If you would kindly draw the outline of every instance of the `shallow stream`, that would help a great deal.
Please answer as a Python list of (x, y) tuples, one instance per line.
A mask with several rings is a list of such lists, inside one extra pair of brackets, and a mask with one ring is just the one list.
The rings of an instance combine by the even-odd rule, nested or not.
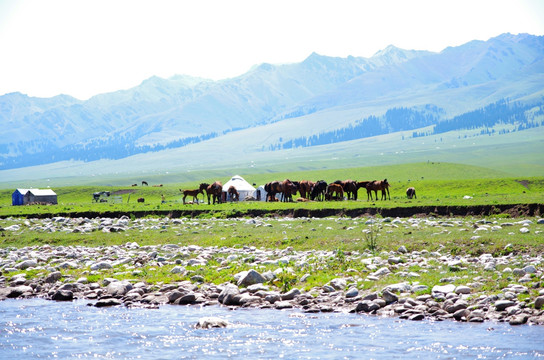
[[(391, 318), (381, 318), (357, 314), (330, 313), (308, 314), (295, 310), (231, 309), (217, 306), (209, 307), (164, 305), (157, 309), (130, 309), (123, 307), (99, 308), (88, 306), (89, 301), (57, 302), (39, 299), (19, 300), (10, 299), (0, 302), (0, 359), (86, 359), (203, 359), (243, 358), (328, 359), (392, 359), (396, 358), (445, 359), (519, 359), (544, 357), (544, 326), (511, 326), (505, 323), (490, 322), (471, 324), (451, 321), (437, 322), (424, 321), (416, 322)], [(227, 328), (199, 329), (194, 326), (201, 317), (218, 316), (231, 324)]]

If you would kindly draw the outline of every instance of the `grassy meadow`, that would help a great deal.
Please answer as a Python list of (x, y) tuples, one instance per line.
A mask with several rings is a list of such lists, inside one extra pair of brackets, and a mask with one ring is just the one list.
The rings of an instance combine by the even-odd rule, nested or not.
[[(387, 178), (391, 185), (391, 201), (367, 201), (365, 192), (360, 189), (358, 201), (273, 203), (255, 202), (226, 203), (217, 205), (182, 205), (180, 189), (196, 188), (200, 182), (225, 181), (230, 178), (204, 178), (198, 181), (182, 183), (166, 183), (161, 187), (141, 187), (141, 180), (130, 179), (125, 186), (67, 186), (54, 188), (58, 195), (59, 205), (10, 206), (12, 189), (0, 190), (0, 228), (22, 223), (20, 231), (1, 231), (0, 248), (50, 245), (55, 246), (109, 246), (137, 242), (140, 246), (170, 244), (237, 248), (252, 247), (268, 249), (321, 250), (332, 252), (333, 256), (315, 259), (316, 266), (305, 283), (298, 282), (307, 270), (295, 268), (279, 277), (276, 285), (284, 290), (294, 286), (309, 288), (322, 285), (341, 274), (369, 273), (368, 264), (352, 258), (349, 254), (365, 252), (387, 257), (403, 245), (410, 251), (424, 251), (450, 255), (477, 256), (484, 254), (521, 256), (542, 254), (544, 250), (544, 225), (538, 224), (536, 218), (511, 218), (511, 214), (499, 213), (485, 217), (475, 216), (439, 218), (433, 216), (405, 218), (400, 223), (379, 214), (373, 217), (365, 215), (354, 218), (338, 216), (315, 218), (264, 217), (261, 224), (249, 221), (248, 217), (230, 218), (238, 212), (248, 214), (255, 210), (273, 214), (279, 209), (380, 209), (440, 205), (463, 206), (544, 203), (544, 177), (515, 177), (498, 171), (475, 166), (429, 162), (403, 165), (265, 174), (241, 174), (248, 182), (258, 184), (288, 178), (333, 181), (339, 179), (370, 180)], [(126, 271), (116, 268), (95, 274), (89, 273), (87, 268), (62, 270), (67, 279), (88, 276), (90, 281), (98, 281), (105, 276), (123, 279), (137, 278), (152, 284), (160, 284), (189, 279), (198, 274), (205, 282), (219, 284), (233, 279), (231, 274), (251, 268), (252, 258), (245, 259), (227, 268), (218, 266), (223, 261), (220, 255), (210, 260), (211, 267), (187, 267), (188, 273), (182, 276), (170, 273), (173, 264), (159, 268), (146, 266), (136, 271)], [(125, 214), (140, 225), (126, 231), (78, 233), (63, 231), (60, 227), (55, 232), (30, 230), (39, 220), (33, 219), (34, 215), (83, 214), (87, 212)], [(457, 276), (459, 285), (475, 276), (475, 271), (451, 268), (436, 263), (436, 270), (425, 270), (418, 281), (432, 285), (439, 284), (442, 277)], [(93, 191), (134, 191), (121, 195), (121, 203), (95, 203), (92, 198)], [(196, 209), (205, 211), (192, 218), (185, 218), (176, 225), (164, 218), (166, 211)], [(386, 282), (405, 281), (400, 275), (395, 274), (376, 282), (360, 282), (359, 289), (379, 290)], [(490, 291), (499, 291), (511, 280), (497, 277), (496, 273), (483, 273)], [(417, 190), (417, 199), (406, 200), (405, 189), (413, 185)], [(532, 220), (529, 233), (520, 233), (519, 220)], [(142, 210), (147, 218), (137, 219), (132, 213)], [(476, 227), (489, 226), (489, 231), (476, 232)], [(138, 197), (145, 197), (145, 203), (136, 203)], [(160, 209), (162, 216), (151, 213)], [(264, 270), (275, 270), (271, 264)], [(418, 271), (422, 269), (410, 268), (406, 271)], [(28, 277), (42, 275), (29, 273)], [(167, 202), (161, 203), (162, 194)]]
[[(99, 213), (116, 212), (158, 212), (163, 213), (175, 210), (191, 210), (208, 211), (215, 216), (228, 216), (233, 213), (247, 213), (254, 209), (265, 211), (302, 208), (311, 210), (330, 209), (397, 208), (419, 206), (459, 206), (544, 203), (544, 177), (514, 177), (496, 170), (467, 165), (430, 162), (398, 165), (327, 170), (300, 171), (285, 173), (241, 174), (249, 183), (261, 185), (274, 180), (282, 180), (288, 178), (292, 180), (324, 180), (328, 182), (349, 179), (360, 180), (388, 179), (390, 184), (391, 201), (367, 201), (367, 195), (364, 189), (359, 190), (357, 201), (286, 203), (243, 202), (208, 205), (207, 201), (200, 204), (183, 204), (180, 189), (196, 189), (200, 182), (211, 182), (218, 180), (225, 184), (231, 177), (212, 177), (184, 183), (165, 183), (161, 188), (150, 182), (149, 186), (141, 186), (141, 180), (127, 178), (127, 186), (96, 185), (52, 187), (58, 196), (58, 205), (11, 206), (11, 194), (15, 189), (0, 189), (0, 217), (15, 216), (31, 216), (37, 214), (63, 214), (93, 212)], [(92, 193), (100, 191), (120, 192), (124, 194), (110, 197), (107, 203), (97, 203), (93, 201)], [(406, 187), (415, 186), (417, 193), (417, 199), (407, 200), (405, 193)], [(144, 203), (136, 202), (139, 197), (146, 199)], [(163, 194), (166, 200), (165, 204), (161, 202)], [(205, 198), (202, 194), (198, 196), (201, 201)]]

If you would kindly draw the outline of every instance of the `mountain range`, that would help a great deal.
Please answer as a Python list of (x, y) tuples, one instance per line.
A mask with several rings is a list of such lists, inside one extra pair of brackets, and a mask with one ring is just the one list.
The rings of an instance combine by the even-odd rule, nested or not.
[[(260, 64), (238, 77), (216, 81), (179, 75), (167, 79), (152, 77), (131, 89), (98, 95), (84, 101), (65, 95), (48, 98), (33, 98), (17, 92), (0, 96), (0, 171), (7, 175), (9, 170), (64, 162), (63, 168), (76, 167), (81, 174), (86, 165), (94, 173), (97, 167), (107, 173), (121, 170), (111, 161), (121, 161), (133, 170), (140, 165), (151, 171), (173, 163), (180, 168), (203, 167), (197, 154), (210, 159), (208, 166), (235, 164), (235, 158), (247, 164), (251, 161), (274, 161), (285, 149), (308, 148), (402, 132), (403, 139), (435, 134), (434, 128), (440, 124), (451, 124), (448, 131), (487, 128), (500, 125), (509, 131), (533, 129), (543, 124), (544, 94), (544, 36), (503, 34), (485, 41), (474, 41), (438, 52), (403, 50), (390, 45), (369, 58), (350, 56), (346, 58), (329, 57), (313, 53), (302, 62), (282, 65)], [(480, 123), (482, 116), (468, 116), (479, 111), (494, 119), (491, 123)], [(353, 135), (347, 137), (338, 135), (344, 132)], [(465, 125), (470, 117), (473, 126)], [(320, 137), (328, 141), (315, 142)], [(510, 114), (508, 119), (500, 114)]]

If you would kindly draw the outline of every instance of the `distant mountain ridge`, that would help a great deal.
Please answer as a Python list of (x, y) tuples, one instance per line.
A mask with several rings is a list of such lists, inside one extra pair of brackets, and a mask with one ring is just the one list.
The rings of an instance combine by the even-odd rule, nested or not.
[[(516, 35), (504, 34), (486, 41), (473, 41), (460, 46), (447, 48), (439, 53), (400, 49), (390, 45), (369, 58), (355, 57), (340, 58), (324, 56), (314, 53), (300, 63), (282, 65), (260, 64), (239, 77), (216, 81), (180, 75), (167, 79), (151, 77), (132, 89), (97, 95), (84, 102), (66, 95), (46, 99), (29, 97), (18, 92), (0, 96), (0, 125), (3, 130), (0, 139), (0, 170), (43, 164), (72, 159), (91, 161), (105, 158), (118, 159), (128, 156), (185, 146), (244, 129), (253, 128), (251, 141), (261, 144), (261, 148), (273, 150), (281, 132), (281, 143), (314, 136), (334, 128), (348, 128), (372, 116), (381, 117), (390, 110), (399, 108), (414, 109), (430, 106), (440, 110), (431, 117), (436, 124), (503, 100), (534, 103), (544, 96), (544, 37), (525, 34)], [(393, 120), (402, 123), (403, 117)], [(244, 146), (238, 143), (229, 146)], [(383, 127), (392, 131), (394, 127)]]

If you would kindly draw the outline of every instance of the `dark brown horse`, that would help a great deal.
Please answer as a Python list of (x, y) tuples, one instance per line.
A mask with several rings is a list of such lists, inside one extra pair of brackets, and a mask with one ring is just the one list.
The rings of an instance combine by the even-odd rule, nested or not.
[(315, 182), (310, 181), (306, 180), (303, 180), (299, 182), (299, 190), (301, 197), (306, 199), (310, 199), (310, 195), (312, 190), (315, 185)]
[[(344, 191), (341, 185), (336, 183), (332, 183), (327, 186), (325, 197), (328, 200), (343, 200), (344, 195)], [(333, 194), (335, 194), (335, 195), (333, 199)]]
[(383, 200), (387, 200), (386, 192), (389, 197), (389, 201), (390, 200), (390, 196), (389, 189), (390, 186), (386, 179), (382, 180), (375, 180), (367, 184), (367, 193), (371, 192), (370, 193), (370, 198), (372, 201), (372, 196), (371, 191), (374, 191), (376, 199), (376, 201), (378, 200), (377, 195), (377, 191), (380, 190), (381, 192), (381, 199)]
[(281, 182), (277, 181), (273, 181), (266, 184), (265, 184), (264, 188), (267, 193), (266, 201), (274, 201), (273, 198), (275, 198), (276, 194), (281, 193), (283, 193), (283, 185)]
[(310, 199), (313, 200), (318, 199), (316, 200), (322, 201), (324, 200), (326, 191), (327, 189), (327, 184), (324, 180), (320, 180), (315, 183), (315, 184), (311, 191), (310, 195)]
[(342, 186), (343, 190), (346, 194), (348, 200), (353, 199), (353, 200), (357, 200), (357, 182), (353, 180), (348, 180), (342, 181), (338, 180), (334, 182), (334, 183)]
[(291, 180), (287, 179), (283, 181), (282, 186), (282, 201), (285, 202), (292, 202), (293, 200), (291, 196), (296, 194), (298, 190), (298, 183), (292, 182)]
[(193, 203), (199, 204), (198, 203), (198, 194), (203, 193), (202, 189), (198, 188), (200, 189), (190, 190), (185, 190), (179, 189), (183, 194), (183, 204), (186, 204), (186, 200), (185, 202), (187, 196), (192, 196), (193, 198)]
[(239, 201), (239, 194), (235, 187), (234, 186), (230, 186), (227, 191), (227, 192), (230, 197), (231, 202), (234, 201)]
[(212, 184), (207, 186), (206, 189), (207, 196), (208, 200), (208, 204), (210, 204), (211, 197), (213, 197), (213, 204), (222, 202), (221, 195), (222, 197), (222, 183), (218, 181), (216, 181)]
[(416, 192), (415, 188), (413, 187), (409, 187), (406, 191), (407, 197), (408, 199), (412, 199), (413, 198), (417, 199)]
[(369, 201), (371, 196), (371, 192), (367, 187), (368, 184), (372, 182), (370, 181), (360, 181), (356, 183), (357, 189), (364, 188), (367, 192), (367, 201)]

